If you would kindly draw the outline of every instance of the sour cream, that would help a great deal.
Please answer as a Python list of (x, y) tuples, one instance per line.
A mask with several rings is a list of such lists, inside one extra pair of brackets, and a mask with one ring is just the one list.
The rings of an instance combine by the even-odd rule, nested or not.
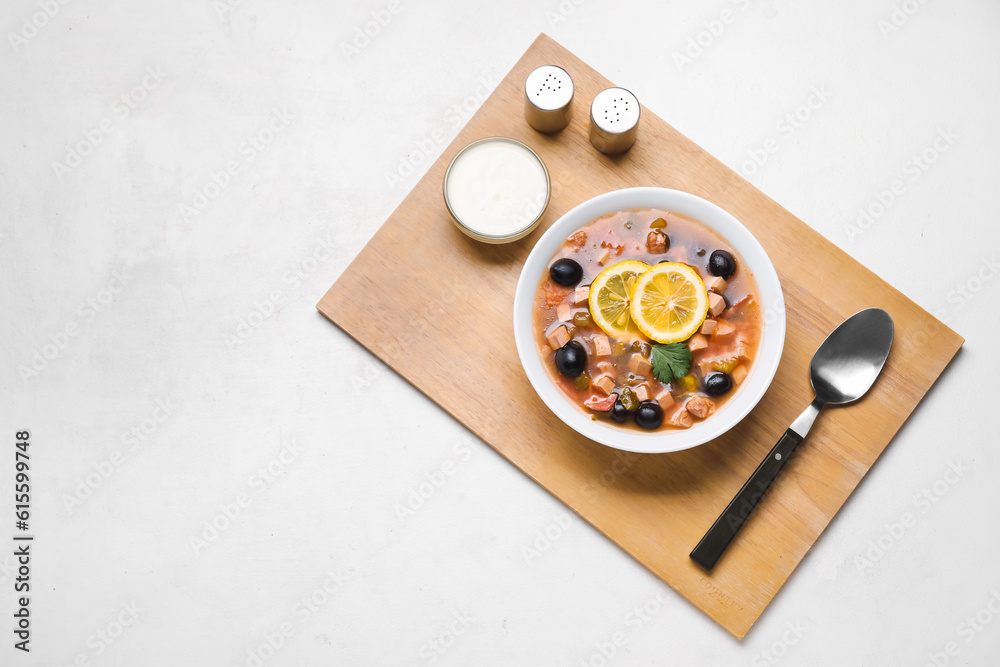
[(492, 137), (472, 142), (455, 156), (446, 173), (444, 183), (444, 197), (451, 216), (461, 230), (473, 238), (489, 243), (505, 243), (519, 239), (531, 232), (538, 224), (549, 200), (550, 188), (548, 173), (539, 156), (525, 145), (512, 139), (501, 137)]

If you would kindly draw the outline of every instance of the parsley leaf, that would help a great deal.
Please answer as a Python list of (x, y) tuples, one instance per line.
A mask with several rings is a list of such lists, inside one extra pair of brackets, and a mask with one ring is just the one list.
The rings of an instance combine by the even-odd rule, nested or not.
[(662, 382), (667, 383), (687, 375), (690, 369), (692, 354), (685, 343), (676, 342), (663, 345), (658, 344), (653, 346), (650, 361), (654, 375)]

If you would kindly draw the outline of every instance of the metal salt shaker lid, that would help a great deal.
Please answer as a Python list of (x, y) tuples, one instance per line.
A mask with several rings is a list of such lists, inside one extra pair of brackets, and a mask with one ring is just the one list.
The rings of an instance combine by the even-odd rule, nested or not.
[(524, 92), (525, 102), (525, 117), (529, 125), (540, 132), (555, 132), (561, 130), (569, 123), (571, 103), (574, 95), (574, 86), (572, 78), (566, 71), (556, 65), (543, 65), (532, 71), (525, 80)]
[(591, 143), (600, 151), (607, 154), (614, 154), (626, 151), (634, 144), (637, 134), (640, 117), (640, 106), (636, 96), (626, 89), (614, 87), (603, 90), (594, 98), (591, 108), (590, 130), (589, 135)]

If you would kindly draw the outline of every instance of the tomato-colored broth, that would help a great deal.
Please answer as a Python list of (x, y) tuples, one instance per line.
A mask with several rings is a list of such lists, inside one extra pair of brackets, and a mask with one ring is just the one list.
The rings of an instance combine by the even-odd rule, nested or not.
[[(608, 409), (588, 409), (584, 403), (607, 403), (609, 393), (622, 397), (627, 387), (633, 396), (660, 404), (664, 420), (656, 430), (684, 429), (717, 413), (737, 392), (751, 372), (762, 334), (762, 318), (755, 279), (734, 248), (715, 232), (696, 220), (661, 209), (626, 210), (594, 220), (569, 236), (549, 262), (549, 266), (560, 258), (571, 258), (584, 269), (579, 285), (566, 287), (555, 283), (547, 271), (539, 284), (534, 304), (534, 329), (538, 350), (549, 375), (569, 401), (594, 418), (627, 429), (640, 429), (635, 420), (627, 417), (621, 425), (611, 419)], [(608, 337), (612, 348), (608, 357), (595, 354), (596, 339), (606, 335), (593, 321), (586, 301), (577, 292), (578, 286), (588, 287), (601, 271), (618, 262), (634, 258), (651, 266), (663, 261), (681, 262), (695, 268), (707, 286), (714, 277), (708, 270), (709, 258), (714, 250), (726, 250), (736, 261), (736, 270), (719, 293), (725, 298), (725, 309), (714, 318), (710, 313), (707, 319), (715, 322), (716, 332), (696, 335), (686, 342), (693, 353), (689, 375), (664, 384), (635, 356), (648, 361), (653, 342), (641, 335), (622, 340)], [(548, 337), (561, 326), (572, 340), (579, 342), (587, 352), (585, 377), (566, 377), (555, 368), (555, 350)], [(710, 395), (704, 390), (707, 375), (725, 371), (733, 386), (721, 395)], [(658, 218), (667, 222), (661, 230), (670, 239), (666, 252), (653, 252), (659, 247), (647, 245), (647, 237)], [(606, 393), (592, 382), (605, 376), (614, 379), (614, 389)], [(630, 360), (640, 372), (629, 368)]]

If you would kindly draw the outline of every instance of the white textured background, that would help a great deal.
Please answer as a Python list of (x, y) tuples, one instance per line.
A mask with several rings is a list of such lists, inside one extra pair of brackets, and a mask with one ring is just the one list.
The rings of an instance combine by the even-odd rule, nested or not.
[[(1000, 5), (995, 0), (799, 2), (776, 0), (661, 2), (290, 2), (50, 1), (51, 19), (31, 0), (5, 0), (0, 48), (0, 410), (0, 541), (11, 544), (14, 432), (30, 428), (33, 442), (33, 652), (13, 650), (13, 547), (0, 546), (0, 665), (775, 665), (899, 665), (1000, 663), (1000, 588), (999, 451), (992, 419), (997, 399), (998, 251), (997, 156), (1000, 149)], [(321, 317), (313, 306), (539, 32), (544, 30), (807, 222), (965, 336), (968, 343), (745, 640), (738, 642), (577, 518), (547, 494)], [(452, 472), (413, 515), (400, 519), (395, 508), (443, 467)], [(900, 193), (865, 229), (848, 227), (897, 179)], [(374, 14), (388, 23), (361, 49), (344, 53)], [(825, 92), (798, 128), (781, 119), (808, 101), (814, 87)], [(771, 139), (776, 150), (761, 169), (745, 161)], [(702, 31), (703, 51), (681, 65), (676, 59)], [(534, 558), (527, 555), (545, 529), (557, 538)], [(704, 30), (728, 8), (730, 21), (714, 37)], [(261, 151), (243, 142), (275, 126)], [(55, 168), (82, 144), (80, 164)], [(908, 513), (914, 518), (902, 534), (894, 526)], [(232, 161), (240, 172), (227, 179), (219, 174)]]

